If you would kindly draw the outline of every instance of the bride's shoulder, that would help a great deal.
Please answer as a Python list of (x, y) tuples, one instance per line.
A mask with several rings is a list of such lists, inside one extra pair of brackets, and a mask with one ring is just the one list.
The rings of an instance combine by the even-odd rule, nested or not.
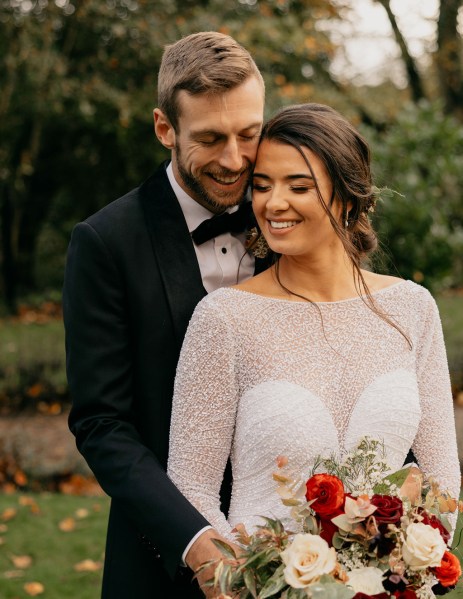
[(371, 293), (377, 292), (392, 286), (405, 281), (404, 279), (394, 276), (381, 274), (368, 271), (363, 271), (362, 273), (366, 283)]
[(370, 293), (378, 292), (389, 288), (395, 292), (392, 297), (398, 298), (405, 302), (415, 301), (419, 304), (434, 304), (435, 300), (427, 288), (411, 280), (388, 275), (384, 275), (367, 271), (363, 271), (363, 275), (369, 289)]

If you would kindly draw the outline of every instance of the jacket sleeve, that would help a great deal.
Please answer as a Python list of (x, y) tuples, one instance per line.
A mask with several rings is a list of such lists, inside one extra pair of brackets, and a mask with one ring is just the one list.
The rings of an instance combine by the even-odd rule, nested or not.
[(171, 481), (155, 456), (144, 444), (135, 426), (132, 369), (132, 355), (126, 285), (112, 254), (96, 230), (89, 223), (81, 223), (74, 229), (68, 253), (63, 294), (63, 308), (66, 337), (67, 374), (72, 401), (69, 425), (76, 438), (77, 445), (105, 492), (122, 507), (140, 532), (154, 544), (170, 575), (174, 575), (185, 548), (194, 535), (208, 523), (184, 497)]

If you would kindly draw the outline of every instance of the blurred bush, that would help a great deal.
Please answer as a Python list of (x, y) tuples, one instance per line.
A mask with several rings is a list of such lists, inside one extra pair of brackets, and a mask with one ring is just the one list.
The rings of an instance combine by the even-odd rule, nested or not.
[(373, 158), (373, 169), (378, 186), (386, 186), (400, 193), (386, 198), (377, 208), (374, 222), (386, 251), (386, 261), (384, 270), (418, 282), (435, 291), (445, 288), (463, 286), (463, 126), (452, 117), (444, 115), (440, 105), (423, 102), (418, 105), (409, 105), (399, 114), (396, 122), (381, 133), (368, 129), (363, 130), (371, 143)]

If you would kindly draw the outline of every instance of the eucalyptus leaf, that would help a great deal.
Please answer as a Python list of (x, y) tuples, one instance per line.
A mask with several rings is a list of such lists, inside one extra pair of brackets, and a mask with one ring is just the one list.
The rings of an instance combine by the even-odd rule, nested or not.
[(266, 582), (259, 594), (259, 599), (266, 599), (274, 595), (283, 589), (287, 584), (284, 577), (284, 564), (281, 564), (275, 571), (274, 573)]
[(227, 557), (234, 560), (236, 559), (236, 555), (235, 552), (231, 546), (227, 543), (219, 539), (212, 539), (212, 541), (223, 554)]
[(255, 578), (251, 571), (249, 569), (245, 569), (243, 572), (243, 580), (246, 587), (249, 591), (254, 599), (258, 598), (257, 597), (257, 591)]
[(325, 583), (319, 582), (309, 586), (312, 599), (350, 599), (355, 596), (355, 591), (349, 587), (345, 586), (344, 584), (333, 582)]
[[(409, 473), (409, 468), (404, 468), (402, 469), (390, 474), (383, 479), (383, 481), (389, 481), (390, 484), (398, 487), (399, 488), (403, 485)], [(390, 486), (384, 482), (380, 483), (374, 487), (374, 492), (377, 494), (390, 494)]]

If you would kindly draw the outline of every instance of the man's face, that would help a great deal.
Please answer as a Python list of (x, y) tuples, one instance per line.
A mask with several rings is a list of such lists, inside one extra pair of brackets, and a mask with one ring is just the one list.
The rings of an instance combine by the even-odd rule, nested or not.
[(201, 94), (193, 96), (182, 90), (178, 94), (179, 117), (172, 155), (173, 171), (178, 182), (185, 191), (199, 203), (214, 212), (220, 212), (241, 202), (248, 187), (256, 153), (263, 120), (264, 96), (262, 86), (255, 77), (250, 77), (243, 84), (222, 94), (212, 95)]

